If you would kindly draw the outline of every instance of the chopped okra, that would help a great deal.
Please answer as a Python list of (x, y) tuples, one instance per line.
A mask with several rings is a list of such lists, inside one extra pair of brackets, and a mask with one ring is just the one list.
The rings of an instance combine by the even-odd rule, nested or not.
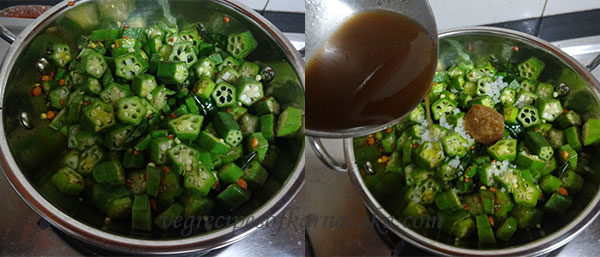
[[(355, 158), (360, 169), (370, 164), (371, 172), (360, 172), (366, 185), (378, 201), (388, 201), (386, 209), (398, 219), (436, 214), (442, 218), (441, 231), (456, 239), (458, 245), (463, 240), (474, 240), (483, 247), (499, 247), (501, 242), (507, 242), (542, 228), (547, 219), (564, 219), (585, 185), (591, 167), (587, 150), (600, 144), (600, 121), (591, 113), (587, 113), (575, 103), (588, 105), (593, 102), (576, 91), (567, 97), (567, 93), (556, 93), (554, 85), (567, 85), (553, 77), (547, 77), (544, 62), (534, 56), (519, 63), (501, 63), (497, 60), (473, 68), (473, 63), (460, 63), (450, 66), (448, 71), (437, 71), (429, 96), (430, 106), (424, 100), (402, 120), (387, 129), (353, 140)], [(427, 116), (426, 107), (430, 107), (431, 117)]]
[[(282, 169), (280, 157), (291, 163), (291, 155), (284, 153), (291, 141), (283, 137), (303, 136), (303, 103), (290, 102), (290, 95), (265, 90), (273, 87), (274, 68), (257, 54), (252, 54), (259, 46), (252, 32), (245, 30), (223, 35), (221, 31), (199, 31), (194, 26), (181, 30), (162, 21), (145, 28), (128, 19), (127, 24), (114, 29), (114, 23), (109, 20), (83, 39), (76, 49), (54, 40), (45, 44), (40, 57), (48, 61), (48, 68), (31, 94), (44, 102), (44, 111), (35, 114), (47, 121), (50, 128), (65, 135), (65, 152), (58, 158), (55, 172), (49, 180), (59, 193), (91, 201), (108, 221), (122, 218), (113, 224), (130, 224), (131, 229), (152, 233), (161, 230), (182, 229), (172, 225), (182, 216), (199, 218), (204, 215), (226, 215), (246, 206), (253, 208), (265, 198), (261, 191), (276, 189), (269, 174)], [(105, 4), (99, 3), (99, 11), (116, 21), (125, 21), (126, 16)], [(386, 149), (395, 150), (396, 136), (387, 136)]]

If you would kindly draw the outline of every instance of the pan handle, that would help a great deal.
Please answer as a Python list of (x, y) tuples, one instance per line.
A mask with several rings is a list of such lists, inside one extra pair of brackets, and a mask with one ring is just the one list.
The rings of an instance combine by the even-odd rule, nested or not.
[(592, 71), (597, 68), (600, 64), (600, 54), (599, 54), (585, 67), (590, 71)]
[(313, 150), (318, 158), (328, 167), (336, 171), (345, 172), (347, 171), (347, 167), (346, 163), (337, 161), (337, 160), (332, 157), (327, 151), (321, 141), (320, 138), (312, 137), (307, 137), (311, 145)]
[(13, 33), (8, 30), (5, 26), (1, 25), (0, 26), (0, 38), (1, 38), (8, 43), (11, 44), (15, 41), (16, 37)]

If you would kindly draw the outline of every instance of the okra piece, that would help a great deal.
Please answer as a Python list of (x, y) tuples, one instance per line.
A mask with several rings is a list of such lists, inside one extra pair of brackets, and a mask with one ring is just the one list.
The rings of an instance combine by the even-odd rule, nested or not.
[(146, 98), (149, 94), (151, 94), (154, 89), (158, 87), (158, 85), (154, 76), (146, 73), (147, 74), (142, 74), (135, 77), (132, 82), (131, 87), (134, 94), (142, 98)]
[(161, 179), (161, 171), (155, 167), (151, 166), (147, 166), (145, 172), (146, 170), (146, 193), (151, 196), (157, 197), (158, 195)]
[(53, 108), (60, 109), (64, 108), (67, 101), (69, 97), (70, 92), (68, 88), (64, 87), (60, 87), (51, 91), (49, 96), (51, 105)]
[(410, 112), (408, 117), (409, 121), (413, 122), (414, 123), (420, 123), (425, 120), (425, 109), (423, 105), (424, 104), (419, 104), (414, 110)]
[(173, 49), (168, 59), (172, 61), (181, 61), (185, 63), (188, 69), (192, 67), (198, 60), (198, 58), (194, 49), (195, 47), (193, 44), (189, 43), (177, 43), (173, 45)]
[(214, 77), (216, 69), (216, 63), (208, 57), (204, 57), (199, 60), (193, 68), (193, 70), (197, 78), (209, 78), (209, 79)]
[(173, 140), (166, 137), (160, 137), (162, 138), (158, 138), (152, 139), (152, 140), (150, 144), (150, 155), (152, 160), (157, 164), (166, 164), (168, 159), (167, 153), (169, 149), (173, 148)]
[(93, 170), (93, 176), (96, 181), (100, 184), (120, 185), (124, 185), (125, 181), (124, 172), (119, 162), (115, 160), (109, 161), (101, 162), (96, 165)]
[(193, 148), (182, 143), (183, 144), (178, 144), (173, 147), (167, 151), (167, 156), (171, 164), (170, 167), (171, 167), (170, 171), (176, 172), (179, 174), (190, 172), (193, 170), (197, 169), (198, 159), (198, 152)]
[(556, 123), (560, 129), (565, 129), (574, 126), (579, 126), (583, 123), (579, 114), (572, 110), (570, 110), (565, 113), (561, 114), (555, 121), (555, 125)]
[(183, 208), (179, 203), (173, 203), (173, 204), (166, 209), (166, 210), (161, 213), (154, 219), (154, 223), (158, 228), (162, 230), (166, 230), (170, 228), (173, 224), (174, 223), (176, 218), (182, 215), (184, 209)]
[(151, 99), (149, 100), (154, 108), (158, 110), (162, 110), (166, 105), (167, 107), (167, 100), (168, 96), (176, 94), (175, 93), (175, 92), (168, 89), (163, 86), (159, 86), (153, 90), (151, 94), (147, 95), (146, 99)]
[(250, 62), (243, 62), (241, 66), (239, 67), (238, 71), (240, 75), (240, 76), (250, 78), (255, 79), (258, 74), (260, 69), (258, 65), (254, 63)]
[(510, 106), (515, 103), (515, 100), (517, 95), (517, 91), (509, 87), (504, 87), (500, 92), (500, 101), (505, 108), (507, 107), (505, 106)]
[(496, 242), (493, 230), (492, 230), (490, 222), (487, 215), (483, 214), (475, 217), (476, 219), (477, 232), (478, 236), (479, 244), (484, 245), (491, 245), (496, 243)]
[(224, 182), (228, 184), (232, 184), (237, 182), (239, 178), (240, 178), (244, 175), (244, 171), (235, 164), (233, 163), (225, 163), (220, 169), (218, 173), (219, 178)]
[(510, 211), (512, 211), (514, 204), (511, 199), (511, 196), (504, 190), (497, 190), (493, 193), (495, 194), (494, 202), (495, 200), (494, 213), (494, 217), (499, 220), (502, 220), (508, 217)]
[(438, 166), (443, 160), (445, 156), (441, 146), (437, 143), (425, 142), (423, 146), (418, 150), (417, 159), (418, 164), (429, 169), (432, 169)]
[(517, 205), (511, 213), (513, 217), (517, 219), (517, 227), (520, 229), (524, 229), (528, 228), (533, 227), (541, 222), (543, 216), (543, 212), (539, 209), (534, 207), (528, 207)]
[(480, 189), (479, 192), (480, 196), (482, 200), (482, 204), (484, 212), (489, 215), (494, 215), (495, 199), (494, 193), (488, 190)]
[(564, 165), (564, 164), (569, 163), (569, 165), (570, 169), (574, 169), (577, 167), (578, 161), (578, 155), (577, 153), (570, 145), (566, 144), (558, 149), (557, 154), (557, 158), (560, 162), (560, 163)]
[(386, 153), (391, 153), (395, 151), (396, 147), (395, 143), (396, 139), (395, 133), (392, 130), (392, 132), (387, 134), (381, 139), (381, 143), (383, 148), (383, 151)]
[(131, 223), (132, 229), (145, 231), (150, 233), (152, 229), (152, 219), (150, 201), (148, 195), (144, 194), (142, 195), (136, 195), (133, 200), (131, 218)]
[(536, 125), (541, 123), (541, 119), (539, 116), (538, 111), (535, 107), (527, 105), (525, 105), (520, 109), (518, 114), (517, 119), (523, 126), (523, 127), (528, 128)]
[(261, 162), (265, 159), (269, 146), (267, 139), (265, 139), (261, 132), (258, 132), (250, 134), (246, 140), (246, 148), (247, 152), (254, 152), (254, 150), (257, 154), (256, 157), (259, 162)]
[(121, 29), (104, 29), (100, 30), (95, 30), (91, 32), (90, 39), (92, 41), (101, 41), (114, 40), (118, 39), (121, 33)]
[(112, 104), (97, 100), (92, 102), (88, 107), (84, 109), (82, 120), (83, 125), (94, 132), (98, 133), (102, 131), (115, 125), (116, 121), (114, 117)]
[(253, 190), (257, 190), (261, 188), (266, 182), (269, 175), (265, 168), (256, 160), (252, 160), (246, 164), (243, 168), (244, 175), (241, 177), (247, 182), (249, 189)]
[(145, 163), (145, 159), (143, 154), (139, 153), (136, 154), (133, 150), (128, 150), (123, 154), (122, 163), (123, 168), (130, 170), (135, 169), (142, 169)]
[(544, 160), (548, 160), (553, 157), (554, 151), (546, 139), (539, 133), (530, 131), (526, 134), (524, 142), (527, 147), (532, 153), (537, 155)]
[(572, 126), (574, 127), (567, 128), (564, 132), (566, 139), (567, 143), (576, 151), (578, 152), (582, 150), (582, 143), (580, 139), (581, 138), (581, 134), (579, 128), (580, 127)]
[(451, 157), (457, 156), (462, 157), (466, 154), (469, 149), (469, 144), (467, 140), (462, 137), (459, 133), (454, 133), (452, 134), (447, 136), (443, 138), (442, 142), (444, 147), (444, 150), (447, 155)]
[(117, 116), (121, 122), (132, 125), (137, 126), (146, 118), (147, 109), (143, 103), (141, 99), (136, 96), (132, 96), (134, 97), (123, 98), (118, 101), (117, 106)]
[(522, 151), (518, 153), (515, 160), (515, 164), (521, 169), (534, 170), (539, 170), (543, 169), (547, 162), (541, 159), (536, 155), (533, 155), (524, 151)]
[(488, 147), (488, 152), (492, 158), (498, 161), (503, 161), (505, 160), (514, 161), (516, 157), (517, 147), (517, 140), (513, 139), (502, 139), (498, 141), (493, 145)]
[(546, 164), (543, 169), (540, 170), (540, 174), (543, 176), (551, 174), (556, 168), (556, 159), (554, 158), (552, 158), (546, 162)]
[(181, 116), (168, 122), (169, 128), (178, 138), (190, 140), (195, 140), (199, 135), (204, 117), (200, 115), (194, 114), (185, 114)]
[[(520, 85), (522, 90), (527, 92), (532, 93), (535, 95), (535, 92), (537, 88), (538, 82), (535, 80), (523, 80)], [(536, 96), (537, 98), (537, 95)]]
[(216, 88), (213, 91), (211, 95), (217, 107), (224, 107), (232, 105), (237, 102), (236, 101), (237, 97), (236, 88), (233, 86), (225, 82), (220, 82), (222, 83), (217, 84)]
[(600, 119), (594, 119), (590, 118), (585, 122), (583, 126), (582, 137), (583, 145), (586, 146), (592, 145), (596, 144), (600, 142)]
[(451, 191), (447, 191), (436, 194), (435, 199), (435, 203), (439, 210), (443, 211), (446, 210), (458, 210), (462, 209), (462, 204), (457, 194), (454, 192), (450, 190)]
[(256, 48), (258, 44), (257, 42), (249, 31), (245, 31), (245, 32), (229, 34), (227, 40), (227, 51), (235, 57), (239, 59), (243, 59), (249, 54)]
[(517, 124), (517, 118), (519, 111), (520, 110), (516, 107), (512, 105), (505, 105), (503, 109), (503, 112), (504, 122), (510, 124)]
[(106, 213), (109, 218), (114, 219), (119, 218), (123, 218), (129, 215), (130, 215), (131, 210), (132, 206), (132, 201), (130, 196), (126, 196), (121, 198), (120, 198), (110, 201), (107, 205)]
[(531, 207), (535, 207), (536, 204), (541, 193), (541, 191), (534, 183), (529, 181), (521, 176), (517, 175), (516, 178), (516, 184), (513, 180), (512, 188), (513, 197), (516, 204), (519, 205)]
[(275, 119), (276, 119), (274, 114), (268, 114), (260, 117), (260, 131), (263, 135), (269, 142), (273, 142), (275, 138)]
[(158, 208), (163, 209), (173, 203), (176, 197), (180, 196), (184, 190), (184, 186), (180, 180), (181, 176), (175, 172), (165, 171), (162, 174), (161, 186), (158, 195), (157, 200)]
[(131, 192), (135, 195), (140, 195), (145, 193), (146, 192), (146, 188), (145, 173), (142, 171), (133, 171), (128, 173), (128, 175), (126, 179), (126, 184), (125, 182), (126, 187), (130, 189)]
[(551, 122), (555, 120), (563, 111), (562, 105), (558, 99), (550, 98), (538, 98), (536, 101), (536, 106), (540, 113), (541, 118), (547, 121)]
[(81, 153), (77, 171), (81, 174), (85, 176), (92, 174), (93, 170), (97, 163), (103, 161), (106, 157), (106, 155), (102, 148), (96, 145), (94, 145)]
[(238, 101), (247, 106), (250, 106), (255, 103), (259, 100), (263, 98), (264, 93), (263, 92), (263, 86), (261, 82), (257, 81), (252, 78), (243, 77), (237, 80), (236, 84), (237, 98)]
[(295, 135), (302, 125), (302, 112), (300, 109), (290, 106), (285, 109), (279, 116), (276, 128), (276, 137), (287, 137)]
[(134, 127), (130, 125), (117, 125), (117, 126), (104, 135), (103, 146), (107, 147), (110, 150), (121, 150), (126, 141), (130, 138), (133, 131)]
[(103, 89), (99, 81), (96, 79), (89, 77), (84, 80), (82, 85), (81, 86), (82, 90), (86, 93), (90, 95), (98, 95), (102, 90)]
[(231, 149), (231, 147), (229, 144), (225, 143), (223, 139), (216, 136), (206, 131), (201, 131), (198, 136), (197, 140), (194, 142), (197, 144), (210, 152), (217, 154), (224, 154), (228, 153)]
[(79, 125), (74, 125), (69, 127), (68, 131), (67, 146), (68, 148), (77, 150), (82, 151), (90, 147), (95, 144), (99, 141), (98, 137), (94, 136), (88, 131), (84, 129)]
[(149, 66), (147, 61), (137, 52), (125, 54), (114, 58), (115, 68), (115, 75), (126, 80), (131, 80), (135, 77), (143, 73), (147, 70)]
[(83, 57), (79, 63), (79, 70), (84, 71), (87, 75), (97, 79), (101, 78), (104, 73), (108, 67), (108, 66), (102, 54), (97, 52), (93, 51)]
[(205, 196), (200, 195), (188, 189), (180, 199), (180, 203), (184, 208), (183, 212), (183, 216), (188, 217), (196, 217), (209, 214), (212, 210), (214, 206), (214, 202), (212, 198)]
[(60, 169), (52, 176), (51, 181), (58, 189), (62, 193), (67, 195), (71, 195), (75, 196), (80, 194), (80, 193), (84, 188), (84, 180), (82, 176), (74, 170), (69, 167), (64, 167)]
[(63, 157), (60, 164), (64, 167), (68, 167), (74, 170), (77, 170), (80, 158), (80, 152), (76, 150), (71, 150)]
[(117, 107), (118, 101), (123, 98), (131, 96), (131, 92), (128, 86), (112, 82), (102, 90), (99, 94), (99, 98), (103, 100), (105, 102), (110, 103), (114, 106), (112, 107)]
[(46, 54), (51, 63), (59, 67), (63, 68), (67, 65), (66, 64), (70, 62), (71, 58), (70, 48), (67, 44), (54, 43), (47, 49)]
[(242, 63), (242, 62), (233, 56), (227, 56), (223, 61), (218, 67), (218, 70), (221, 71), (227, 68), (231, 68), (231, 69), (235, 70), (236, 75), (237, 73), (236, 77), (239, 77), (239, 73), (237, 71)]
[(537, 86), (535, 93), (539, 98), (552, 98), (553, 96), (554, 90), (554, 86), (551, 84), (543, 82), (540, 82)]
[(567, 195), (562, 195), (558, 193), (553, 193), (545, 204), (543, 209), (547, 212), (554, 214), (562, 214), (570, 207), (573, 202), (573, 198)]
[(517, 66), (519, 73), (521, 77), (530, 80), (536, 80), (542, 72), (545, 66), (544, 62), (533, 56), (521, 63)]
[(189, 75), (186, 62), (180, 61), (161, 61), (158, 65), (157, 72), (157, 76), (160, 81), (166, 84), (181, 84), (187, 79)]
[(228, 163), (233, 162), (239, 158), (242, 157), (244, 150), (243, 152), (243, 148), (241, 145), (237, 145), (239, 146), (232, 147), (232, 149), (227, 153), (223, 155), (220, 155), (220, 157), (223, 162), (224, 163)]
[(517, 229), (518, 224), (517, 220), (513, 217), (508, 217), (496, 230), (495, 234), (497, 239), (505, 242), (509, 241), (512, 236), (513, 236)]
[(243, 139), (242, 132), (236, 121), (231, 113), (223, 112), (217, 112), (213, 120), (213, 125), (218, 135), (224, 139), (226, 143), (232, 146), (236, 146), (240, 144)]
[(218, 203), (227, 209), (231, 210), (236, 209), (244, 203), (249, 200), (251, 196), (251, 192), (246, 190), (242, 188), (236, 184), (230, 184), (227, 188), (217, 195), (216, 199)]
[(544, 193), (551, 193), (558, 192), (559, 189), (562, 184), (561, 180), (552, 175), (545, 175), (540, 182), (540, 187)]
[(553, 149), (557, 149), (566, 144), (565, 136), (564, 131), (553, 128), (549, 130), (547, 138), (549, 143)]
[(200, 79), (196, 82), (192, 91), (198, 96), (204, 98), (204, 99), (208, 99), (214, 90), (216, 86), (216, 84), (209, 78), (211, 77), (200, 77)]
[(579, 192), (583, 186), (584, 181), (582, 176), (571, 170), (567, 170), (562, 177), (563, 178), (560, 178), (562, 183), (562, 187), (566, 189), (569, 193), (573, 194)]
[(517, 95), (515, 102), (515, 105), (518, 106), (529, 105), (533, 105), (537, 97), (535, 94), (524, 90), (520, 90), (522, 91)]
[(253, 113), (257, 115), (263, 115), (270, 114), (270, 113), (278, 115), (280, 112), (280, 105), (277, 101), (273, 96), (270, 96), (265, 99), (262, 99), (257, 102), (250, 107)]
[(450, 115), (457, 106), (457, 102), (454, 100), (446, 98), (441, 98), (443, 99), (439, 99), (432, 104), (431, 108), (434, 120), (440, 120), (441, 117), (444, 116)]
[(185, 173), (184, 183), (184, 187), (197, 193), (201, 195), (206, 196), (210, 191), (214, 184), (217, 183), (216, 177), (210, 172), (212, 172), (207, 166), (202, 163), (198, 163), (197, 168)]
[[(248, 137), (247, 136), (260, 130), (260, 118), (249, 113), (245, 113), (240, 119), (239, 117), (238, 123), (244, 137)], [(274, 122), (273, 125), (273, 129), (271, 130), (274, 130)]]

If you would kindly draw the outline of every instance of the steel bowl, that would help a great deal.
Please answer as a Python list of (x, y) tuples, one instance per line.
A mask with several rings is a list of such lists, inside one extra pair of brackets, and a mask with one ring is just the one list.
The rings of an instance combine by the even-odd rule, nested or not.
[[(421, 25), (432, 39), (437, 42), (437, 28), (431, 7), (428, 1), (407, 1), (385, 0), (306, 0), (306, 54), (308, 61), (320, 49), (334, 32), (349, 18), (355, 14), (363, 11), (372, 10), (384, 10), (394, 12), (403, 15)], [(311, 129), (306, 129), (306, 134), (311, 137), (328, 138), (340, 138), (361, 136), (369, 134), (379, 130), (397, 122), (397, 120), (385, 124), (371, 125), (332, 131), (322, 131)], [(404, 117), (397, 117), (400, 119)]]
[[(233, 0), (216, 0), (194, 1), (186, 0), (160, 1), (114, 1), (116, 12), (121, 4), (135, 4), (135, 11), (129, 14), (115, 13), (103, 15), (95, 1), (81, 0), (61, 2), (38, 18), (17, 37), (5, 36), (7, 31), (0, 31), (3, 39), (14, 42), (10, 47), (0, 71), (0, 95), (2, 99), (0, 110), (0, 165), (9, 182), (27, 204), (51, 224), (73, 237), (89, 244), (123, 253), (146, 254), (166, 253), (177, 254), (211, 250), (240, 240), (283, 209), (300, 190), (304, 182), (304, 137), (300, 132), (297, 137), (284, 140), (277, 143), (282, 153), (262, 190), (254, 193), (252, 199), (233, 213), (216, 214), (230, 219), (212, 226), (195, 226), (191, 235), (186, 236), (178, 231), (142, 233), (131, 230), (127, 220), (114, 220), (107, 224), (103, 216), (91, 203), (62, 195), (49, 182), (49, 178), (58, 167), (60, 158), (66, 151), (66, 139), (62, 134), (51, 130), (40, 117), (42, 103), (33, 101), (28, 92), (41, 75), (36, 68), (36, 63), (40, 57), (38, 42), (51, 35), (58, 37), (76, 49), (78, 38), (89, 33), (102, 22), (117, 22), (106, 16), (125, 15), (122, 21), (128, 24), (152, 23), (164, 19), (180, 24), (201, 22), (209, 28), (221, 26), (225, 34), (248, 28), (256, 38), (260, 46), (248, 59), (260, 61), (274, 68), (276, 75), (274, 80), (265, 85), (265, 90), (284, 104), (304, 108), (304, 62), (300, 55), (278, 29), (255, 11)], [(73, 17), (74, 10), (86, 10), (86, 15)], [(230, 18), (227, 26), (222, 26), (224, 14)]]
[[(392, 215), (393, 211), (386, 209), (388, 199), (378, 199), (368, 189), (356, 163), (352, 139), (344, 139), (344, 147), (345, 163), (339, 163), (329, 156), (319, 141), (311, 141), (312, 145), (318, 157), (330, 167), (340, 170), (348, 170), (350, 178), (366, 206), (387, 228), (406, 241), (430, 252), (443, 255), (494, 256), (532, 256), (546, 254), (566, 244), (582, 232), (598, 215), (600, 211), (600, 160), (590, 157), (590, 171), (582, 174), (585, 180), (584, 188), (574, 197), (574, 202), (564, 216), (545, 215), (541, 229), (526, 231), (519, 230), (509, 242), (499, 243), (494, 247), (483, 248), (478, 246), (476, 237), (458, 241), (436, 229), (422, 230), (417, 231), (412, 229), (410, 224), (406, 224)], [(479, 58), (487, 58), (492, 55), (501, 60), (509, 60), (518, 63), (533, 55), (544, 61), (546, 65), (540, 81), (552, 80), (557, 83), (566, 83), (571, 89), (569, 96), (577, 94), (581, 97), (586, 97), (595, 104), (579, 106), (574, 109), (582, 114), (583, 118), (600, 117), (600, 105), (598, 104), (600, 85), (587, 68), (553, 45), (538, 38), (519, 32), (500, 28), (482, 27), (470, 27), (443, 32), (439, 36), (440, 53), (438, 66), (439, 70), (444, 70), (467, 56), (475, 61)], [(585, 152), (591, 156), (597, 156), (600, 152), (599, 147), (589, 147)], [(518, 52), (513, 51), (514, 46), (518, 46)], [(471, 51), (465, 51), (468, 47)]]

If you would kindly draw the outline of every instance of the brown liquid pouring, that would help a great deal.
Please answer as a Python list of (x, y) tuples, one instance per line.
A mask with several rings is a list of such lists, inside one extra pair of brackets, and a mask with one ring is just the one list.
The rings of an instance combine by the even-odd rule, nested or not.
[(389, 11), (375, 10), (356, 14), (343, 24), (313, 56), (307, 63), (306, 76), (306, 125), (308, 129), (322, 131), (340, 130), (369, 125), (380, 125), (396, 119), (410, 111), (422, 100), (429, 90), (436, 65), (437, 50), (435, 42), (419, 24), (403, 16)]

